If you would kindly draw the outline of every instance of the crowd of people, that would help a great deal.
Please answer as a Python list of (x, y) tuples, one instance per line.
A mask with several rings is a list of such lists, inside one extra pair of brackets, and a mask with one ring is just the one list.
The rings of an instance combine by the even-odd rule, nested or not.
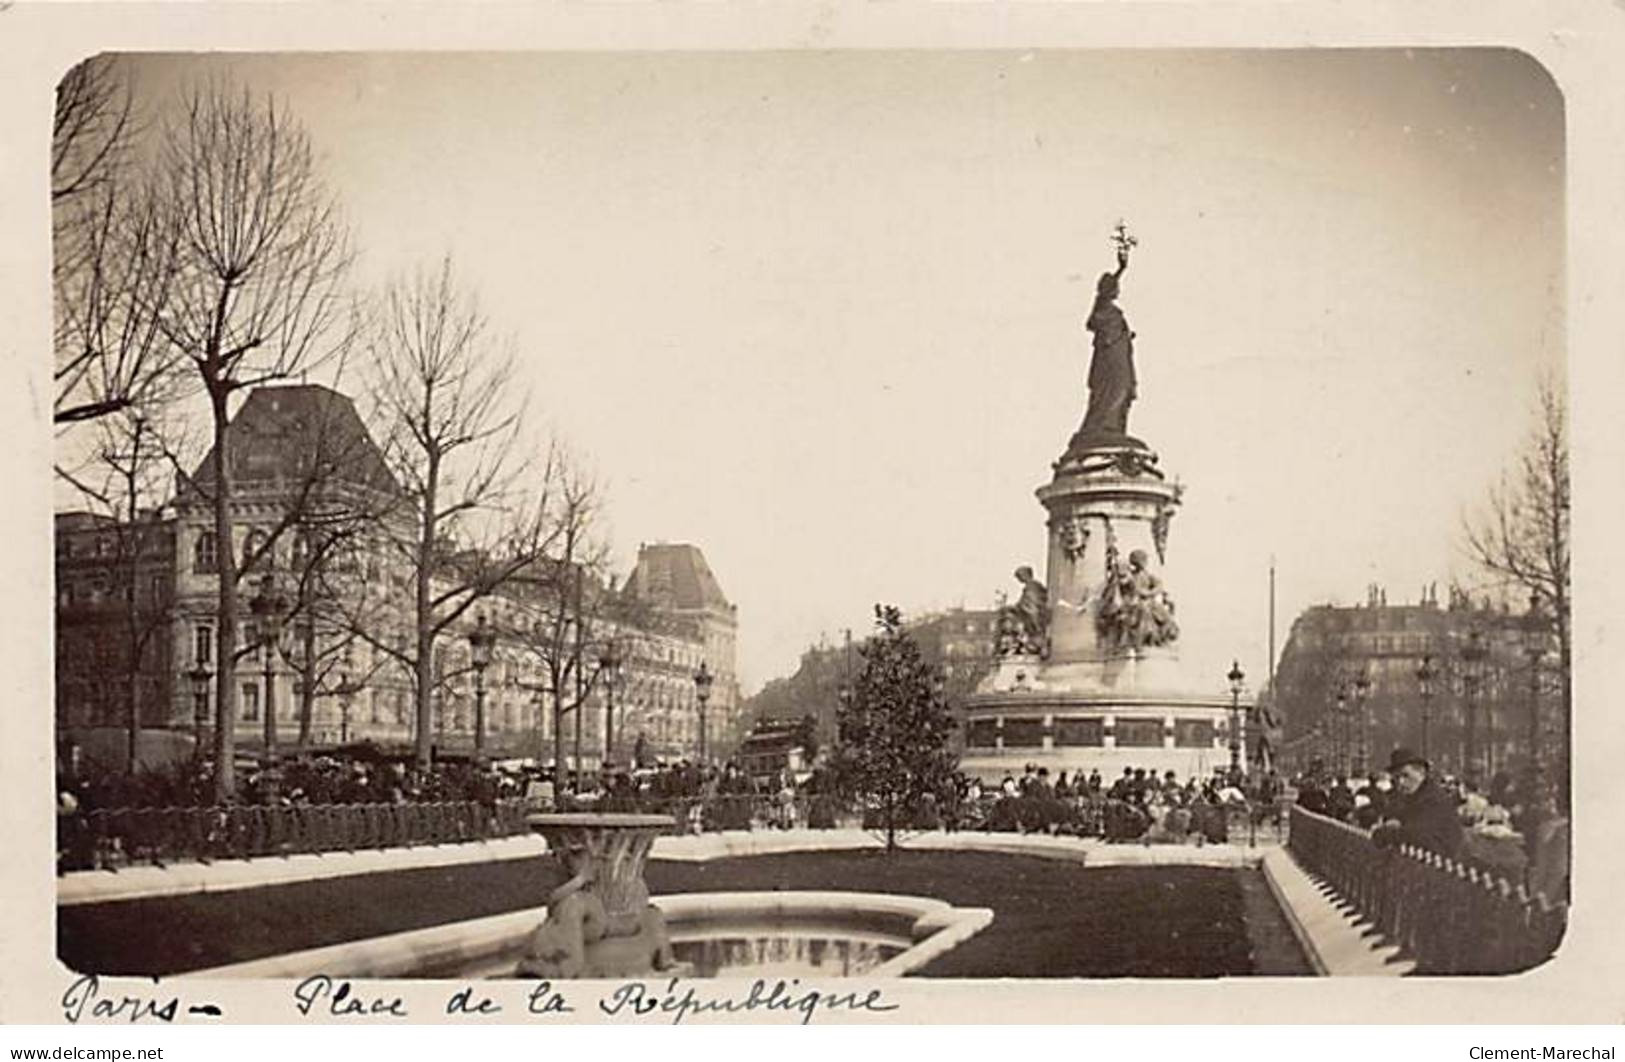
[[(242, 765), (236, 799), (241, 804), (271, 806), (477, 802), (491, 807), (499, 801), (523, 799), (530, 809), (658, 812), (674, 816), (685, 831), (882, 826), (880, 811), (846, 795), (831, 765), (821, 763), (808, 772), (785, 768), (752, 774), (735, 761), (710, 766), (684, 761), (654, 766), (561, 772), (529, 763), (438, 762), (425, 769), (405, 760), (329, 755), (287, 759), (272, 766)], [(1099, 772), (1051, 775), (1047, 768), (1029, 764), (1020, 776), (1008, 775), (995, 787), (961, 774), (939, 793), (930, 793), (902, 812), (904, 828), (1060, 834), (1163, 843), (1224, 841), (1230, 815), (1240, 808), (1261, 808), (1272, 817), (1281, 786), (1271, 773), (1237, 785), (1223, 770), (1204, 778), (1130, 767), (1108, 783)], [(209, 763), (186, 762), (129, 774), (100, 770), (60, 774), (58, 809), (64, 820), (102, 809), (211, 806), (216, 800)]]
[(1120, 775), (1108, 783), (1098, 771), (1051, 777), (1047, 768), (1028, 764), (1020, 778), (1007, 774), (996, 788), (986, 789), (971, 780), (965, 793), (969, 827), (995, 831), (1044, 832), (1102, 837), (1113, 842), (1139, 841), (1149, 843), (1219, 842), (1226, 839), (1232, 813), (1252, 813), (1256, 822), (1279, 822), (1277, 801), (1283, 789), (1273, 771), (1238, 778), (1221, 769), (1205, 777), (1187, 776), (1182, 782), (1174, 771), (1158, 772), (1141, 767), (1125, 767)]
[[(559, 772), (529, 763), (440, 761), (424, 769), (406, 760), (322, 755), (292, 758), (273, 765), (242, 764), (234, 802), (245, 805), (280, 807), (324, 805), (474, 802), (493, 806), (497, 801), (524, 799), (533, 810), (645, 811), (671, 813), (692, 821), (696, 830), (835, 825), (834, 792), (824, 769), (802, 777), (786, 769), (767, 777), (752, 777), (736, 762), (706, 767), (686, 760), (655, 766)], [(57, 785), (59, 817), (83, 817), (99, 809), (211, 807), (216, 801), (212, 764), (189, 761), (127, 773), (97, 768), (59, 771)]]
[(1435, 771), (1427, 758), (1408, 748), (1395, 748), (1385, 769), (1371, 771), (1364, 777), (1344, 778), (1317, 762), (1295, 781), (1298, 804), (1309, 810), (1370, 831), (1373, 844), (1387, 848), (1408, 845), (1515, 878), (1524, 878), (1531, 887), (1555, 896), (1566, 890), (1566, 820), (1560, 815), (1554, 793), (1536, 776), (1519, 778), (1504, 772), (1496, 774), (1486, 789), (1472, 779)]

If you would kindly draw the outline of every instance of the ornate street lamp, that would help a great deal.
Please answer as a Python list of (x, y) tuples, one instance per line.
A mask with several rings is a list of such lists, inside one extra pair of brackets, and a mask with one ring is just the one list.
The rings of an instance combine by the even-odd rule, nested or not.
[(615, 693), (622, 661), (618, 653), (615, 642), (612, 638), (600, 657), (600, 666), (605, 678), (606, 701), (605, 712), (605, 761), (606, 765), (614, 760), (615, 752), (614, 729)]
[(1368, 699), (1371, 688), (1371, 681), (1367, 673), (1362, 670), (1356, 677), (1353, 684), (1355, 696), (1359, 733), (1357, 777), (1366, 777), (1368, 772), (1370, 737), (1370, 723), (1368, 707)]
[(475, 673), (475, 716), (474, 755), (476, 762), (483, 761), (484, 743), (485, 673), (491, 661), (492, 651), (497, 637), (494, 629), (488, 625), (485, 617), (482, 613), (477, 619), (476, 629), (469, 635), (472, 663)]
[(1431, 700), (1433, 693), (1433, 682), (1438, 677), (1432, 663), (1432, 654), (1424, 655), (1416, 673), (1421, 702), (1422, 718), (1421, 741), (1421, 754), (1425, 761), (1429, 757), (1429, 739)]
[(714, 677), (710, 671), (707, 662), (703, 661), (693, 676), (698, 706), (699, 737), (699, 760), (702, 765), (707, 762), (707, 706)]
[(347, 663), (340, 669), (338, 695), (341, 713), (340, 744), (345, 746), (349, 741), (351, 711), (356, 690), (352, 683), (352, 676)]
[(276, 655), (281, 651), (286, 619), (291, 609), (291, 603), (279, 586), (274, 574), (269, 572), (260, 578), (258, 592), (250, 602), (250, 610), (256, 621), (263, 653), (264, 705), (264, 758), (267, 769), (274, 767), (277, 760), (277, 726), (274, 684)]
[(1475, 774), (1478, 763), (1476, 729), (1480, 675), (1479, 669), (1487, 654), (1481, 629), (1475, 625), (1469, 631), (1465, 642), (1460, 651), (1463, 666), (1462, 678), (1465, 701), (1465, 743), (1463, 772), (1466, 776)]
[(1348, 695), (1347, 680), (1339, 677), (1334, 692), (1335, 709), (1333, 718), (1335, 759), (1339, 777), (1346, 780), (1349, 775), (1350, 759), (1347, 702)]
[(1239, 698), (1242, 691), (1245, 675), (1239, 665), (1239, 661), (1233, 661), (1233, 665), (1227, 675), (1232, 696), (1230, 705), (1229, 724), (1230, 779), (1232, 784), (1238, 784), (1241, 776), (1241, 738), (1239, 728)]
[(194, 754), (199, 760), (205, 755), (209, 706), (209, 689), (213, 674), (205, 661), (199, 661), (187, 674), (192, 689), (194, 700)]

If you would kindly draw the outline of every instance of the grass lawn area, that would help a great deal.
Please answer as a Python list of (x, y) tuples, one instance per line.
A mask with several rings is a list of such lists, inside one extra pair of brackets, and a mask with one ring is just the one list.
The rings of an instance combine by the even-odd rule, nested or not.
[[(1258, 871), (1199, 867), (1105, 867), (1097, 869), (1036, 857), (974, 852), (904, 852), (890, 856), (876, 851), (801, 853), (720, 860), (707, 863), (651, 862), (647, 875), (651, 893), (783, 890), (846, 890), (932, 896), (960, 906), (990, 907), (996, 915), (991, 926), (920, 971), (925, 976), (976, 978), (1019, 977), (1206, 977), (1247, 974), (1304, 974), (1310, 971)], [(112, 974), (168, 974), (541, 905), (561, 876), (548, 858), (354, 876), (255, 889), (59, 908), (59, 955), (75, 970)]]
[(918, 976), (969, 978), (1030, 977), (1206, 977), (1254, 974), (1294, 975), (1311, 972), (1258, 870), (1199, 867), (1087, 867), (1038, 857), (972, 852), (902, 852), (889, 855), (874, 851), (799, 853), (694, 863), (652, 863), (647, 876), (652, 893), (748, 890), (847, 890), (932, 896), (960, 906), (991, 907), (995, 916), (992, 925), (920, 970)]

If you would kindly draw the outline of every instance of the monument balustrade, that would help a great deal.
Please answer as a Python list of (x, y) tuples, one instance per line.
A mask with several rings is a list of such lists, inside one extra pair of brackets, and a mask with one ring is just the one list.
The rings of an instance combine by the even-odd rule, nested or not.
[(1548, 959), (1560, 944), (1567, 922), (1567, 905), (1550, 902), (1544, 895), (1530, 895), (1523, 886), (1493, 872), (1413, 846), (1379, 847), (1364, 829), (1294, 806), (1290, 811), (1289, 850), (1307, 871), (1321, 878), (1406, 957), (1415, 960), (1418, 974), (1505, 974), (1529, 969)]

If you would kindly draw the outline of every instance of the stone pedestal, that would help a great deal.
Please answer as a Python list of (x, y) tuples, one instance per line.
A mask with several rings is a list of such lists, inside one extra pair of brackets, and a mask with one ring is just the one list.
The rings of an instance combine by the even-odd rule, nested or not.
[(1036, 492), (1049, 514), (1047, 564), (1050, 612), (1048, 664), (1103, 662), (1122, 655), (1103, 642), (1098, 626), (1100, 606), (1110, 578), (1109, 560), (1113, 555), (1121, 565), (1137, 550), (1145, 555), (1147, 571), (1161, 579), (1170, 524), (1181, 498), (1182, 488), (1166, 481), (1157, 466), (1157, 456), (1143, 445), (1069, 451), (1056, 463), (1053, 481)]
[(1174, 603), (1179, 602), (1179, 583), (1164, 578), (1172, 519), (1182, 502), (1183, 488), (1165, 476), (1152, 449), (1130, 436), (1076, 438), (1053, 467), (1053, 479), (1036, 492), (1048, 513), (1047, 559), (1048, 621), (1045, 653), (1005, 655), (967, 703), (964, 770), (995, 780), (1035, 762), (1053, 773), (1100, 770), (1108, 785), (1126, 766), (1190, 776), (1228, 767), (1231, 708), (1237, 709), (1238, 735), (1250, 702), (1231, 698), (1222, 676), (1189, 677), (1180, 668), (1176, 633), (1147, 645), (1124, 639), (1110, 618), (1114, 576), (1138, 550), (1146, 584), (1160, 583)]

